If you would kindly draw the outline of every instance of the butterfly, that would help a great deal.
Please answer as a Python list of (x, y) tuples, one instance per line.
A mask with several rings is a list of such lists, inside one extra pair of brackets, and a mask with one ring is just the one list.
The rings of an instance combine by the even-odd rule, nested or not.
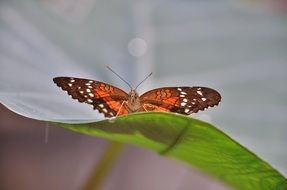
[[(166, 87), (154, 89), (146, 92), (140, 96), (139, 96), (135, 89), (146, 79), (152, 74), (150, 74), (134, 89), (127, 83), (131, 89), (129, 93), (127, 93), (123, 90), (112, 85), (102, 82), (94, 80), (70, 77), (57, 77), (52, 80), (65, 91), (74, 99), (76, 99), (80, 102), (86, 103), (92, 105), (93, 108), (104, 114), (105, 117), (113, 117), (136, 112), (147, 112), (151, 111), (166, 112), (173, 112), (188, 115), (195, 113), (206, 108), (218, 105), (221, 100), (221, 95), (215, 90), (210, 88), (194, 86), (195, 87)], [(118, 76), (125, 82), (126, 81), (113, 71)]]

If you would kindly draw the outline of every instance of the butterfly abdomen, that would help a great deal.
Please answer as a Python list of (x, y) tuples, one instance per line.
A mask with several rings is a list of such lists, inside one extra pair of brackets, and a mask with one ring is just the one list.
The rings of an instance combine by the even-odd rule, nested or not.
[(137, 112), (142, 106), (141, 107), (141, 102), (139, 96), (135, 90), (131, 90), (131, 92), (129, 94), (128, 99), (125, 106), (126, 106), (129, 111), (132, 112)]

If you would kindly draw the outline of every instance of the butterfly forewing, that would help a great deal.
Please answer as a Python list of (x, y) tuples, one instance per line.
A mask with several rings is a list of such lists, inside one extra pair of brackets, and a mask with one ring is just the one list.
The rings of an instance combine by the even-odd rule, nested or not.
[[(129, 112), (121, 104), (128, 99), (128, 94), (122, 90), (111, 85), (101, 82), (93, 80), (77, 78), (67, 77), (57, 77), (53, 79), (56, 84), (64, 90), (70, 95), (71, 95), (73, 99), (77, 99), (79, 102), (83, 102), (92, 105), (94, 109), (96, 109), (101, 113), (102, 113), (107, 117), (113, 117), (119, 114), (126, 114)], [(120, 113), (118, 112), (121, 107)]]
[(200, 110), (204, 110), (205, 108), (212, 107), (216, 105), (221, 101), (221, 97), (219, 93), (211, 88), (201, 87), (166, 87), (164, 88), (160, 88), (149, 91), (140, 96), (141, 101), (146, 111), (166, 111), (175, 112), (188, 115), (194, 113), (198, 112)]

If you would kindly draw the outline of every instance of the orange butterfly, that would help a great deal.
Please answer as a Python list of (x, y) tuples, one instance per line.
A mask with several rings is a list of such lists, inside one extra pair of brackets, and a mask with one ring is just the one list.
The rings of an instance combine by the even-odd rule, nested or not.
[(127, 114), (135, 112), (159, 111), (162, 112), (174, 112), (187, 115), (198, 112), (200, 110), (218, 105), (221, 100), (220, 94), (216, 91), (210, 88), (202, 87), (166, 87), (154, 89), (147, 92), (140, 96), (136, 91), (137, 87), (153, 73), (149, 75), (134, 89), (121, 77), (111, 69), (107, 67), (131, 87), (131, 91), (128, 93), (118, 88), (106, 83), (93, 80), (70, 77), (57, 77), (53, 79), (53, 81), (75, 99), (76, 99), (80, 102), (84, 102), (90, 104), (101, 113), (105, 114), (105, 117), (113, 117)]

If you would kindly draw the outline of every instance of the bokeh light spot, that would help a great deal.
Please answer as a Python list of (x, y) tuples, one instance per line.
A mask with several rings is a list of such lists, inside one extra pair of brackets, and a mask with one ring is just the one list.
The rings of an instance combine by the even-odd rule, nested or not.
[(147, 45), (146, 41), (141, 38), (133, 38), (128, 44), (128, 50), (131, 55), (137, 57), (142, 56), (146, 53), (147, 47)]

